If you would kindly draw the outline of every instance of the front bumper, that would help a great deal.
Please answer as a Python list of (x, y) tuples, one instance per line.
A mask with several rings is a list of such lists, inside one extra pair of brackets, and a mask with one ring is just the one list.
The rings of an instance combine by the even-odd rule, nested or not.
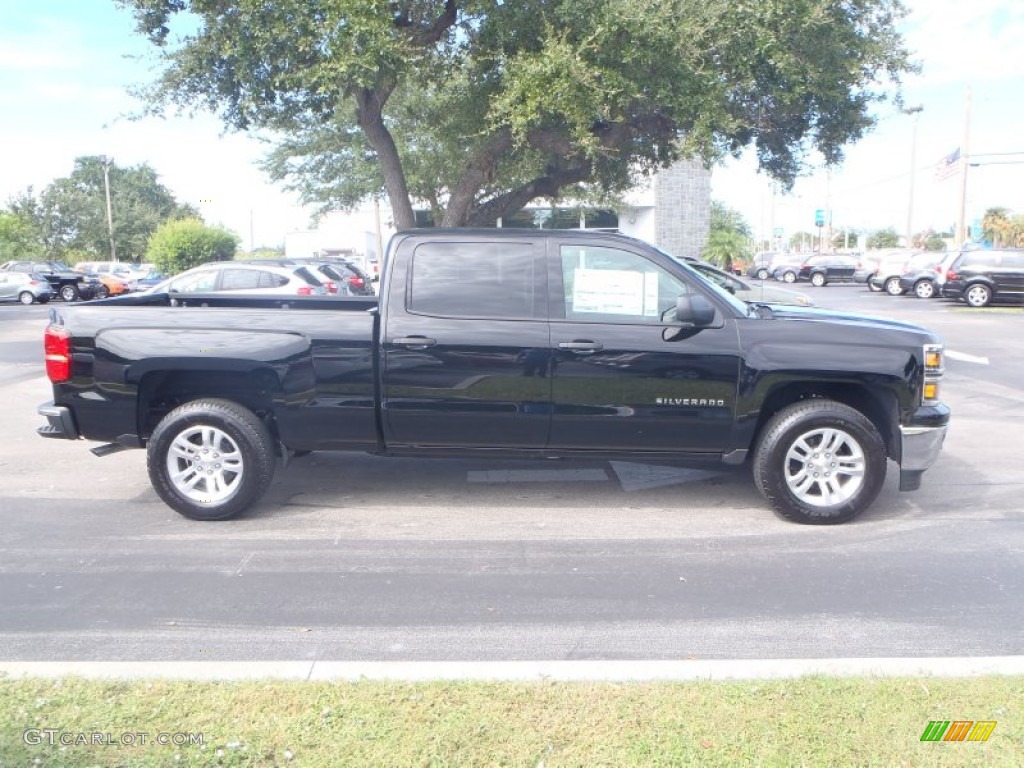
[(901, 470), (918, 471), (924, 471), (931, 467), (937, 459), (941, 451), (949, 425), (932, 427), (916, 426), (901, 426), (902, 444)]
[(947, 432), (950, 415), (950, 410), (944, 403), (919, 410), (913, 419), (914, 423), (907, 425), (900, 425), (901, 442), (900, 461), (900, 491), (917, 490), (920, 486), (922, 474), (935, 463), (942, 449)]
[(38, 434), (43, 437), (49, 438), (74, 440), (79, 438), (80, 434), (75, 424), (70, 409), (62, 406), (56, 406), (51, 400), (38, 407), (37, 412), (47, 419), (47, 424), (36, 429)]

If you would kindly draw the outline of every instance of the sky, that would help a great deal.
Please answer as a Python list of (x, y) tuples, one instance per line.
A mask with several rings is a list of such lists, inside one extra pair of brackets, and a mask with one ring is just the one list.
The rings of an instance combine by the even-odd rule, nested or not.
[[(121, 167), (148, 163), (180, 201), (195, 204), (207, 221), (236, 231), (244, 247), (281, 245), (287, 232), (309, 228), (312, 212), (279, 185), (272, 185), (256, 164), (269, 147), (252, 137), (227, 132), (212, 115), (130, 119), (141, 107), (127, 89), (153, 79), (147, 62), (149, 44), (135, 32), (131, 15), (108, 0), (0, 0), (0, 204), (30, 185), (37, 189), (71, 172), (75, 156), (105, 154)], [(956, 218), (961, 183), (956, 176), (943, 181), (935, 179), (936, 163), (963, 144), (966, 95), (970, 87), (972, 104), (968, 151), (978, 166), (968, 169), (967, 220), (996, 204), (1024, 214), (1024, 4), (1018, 0), (906, 0), (910, 13), (901, 28), (923, 72), (904, 79), (904, 105), (923, 108), (917, 117), (903, 115), (892, 104), (878, 106), (878, 127), (846, 152), (845, 163), (829, 172), (817, 167), (788, 193), (773, 192), (770, 180), (759, 174), (749, 153), (713, 169), (712, 196), (743, 213), (756, 234), (813, 230), (816, 209), (831, 209), (834, 229), (853, 228), (867, 230), (889, 226), (906, 231), (913, 173), (912, 230), (950, 229)]]

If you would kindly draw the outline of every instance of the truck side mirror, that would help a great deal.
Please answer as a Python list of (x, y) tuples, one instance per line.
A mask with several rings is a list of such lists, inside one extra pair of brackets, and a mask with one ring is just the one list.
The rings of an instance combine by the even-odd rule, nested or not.
[(696, 327), (706, 327), (713, 323), (715, 315), (715, 310), (713, 306), (704, 296), (697, 294), (682, 294), (677, 298), (676, 311), (676, 321)]

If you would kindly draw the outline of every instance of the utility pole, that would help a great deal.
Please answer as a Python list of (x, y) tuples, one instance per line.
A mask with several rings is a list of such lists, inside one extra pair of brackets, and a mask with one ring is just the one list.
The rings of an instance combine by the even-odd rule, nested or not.
[(109, 178), (109, 170), (112, 160), (109, 156), (104, 155), (99, 157), (103, 166), (107, 218), (109, 239), (110, 243), (110, 257), (112, 262), (116, 262), (116, 256), (112, 216), (112, 211), (111, 196)]
[(964, 130), (960, 161), (962, 165), (961, 183), (956, 232), (956, 248), (961, 248), (967, 239), (966, 220), (966, 205), (967, 179), (969, 163), (969, 138), (972, 94), (968, 85), (966, 100)]
[(902, 110), (903, 114), (914, 116), (912, 132), (912, 137), (910, 159), (910, 171), (906, 233), (906, 247), (912, 247), (913, 233), (913, 215), (916, 169), (916, 153), (919, 116), (923, 110), (923, 106), (919, 105), (914, 107), (907, 108)]

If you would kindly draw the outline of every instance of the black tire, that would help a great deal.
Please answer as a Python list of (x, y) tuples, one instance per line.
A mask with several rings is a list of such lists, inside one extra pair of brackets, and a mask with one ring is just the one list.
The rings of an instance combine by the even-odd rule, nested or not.
[[(860, 412), (843, 404), (828, 399), (813, 399), (788, 406), (772, 416), (763, 429), (755, 449), (753, 468), (755, 484), (779, 515), (800, 524), (837, 524), (851, 520), (865, 510), (876, 498), (884, 483), (887, 465), (885, 444), (874, 424)], [(845, 439), (834, 456), (807, 453), (813, 459), (803, 467), (812, 466), (823, 474), (827, 470), (836, 475), (834, 479), (820, 479), (807, 468), (803, 478), (816, 493), (804, 493), (802, 497), (792, 486), (798, 484), (800, 461), (791, 457), (803, 449), (798, 447), (802, 439), (809, 452), (826, 444), (826, 434), (816, 444), (817, 432), (826, 430)], [(827, 504), (822, 491), (824, 483), (835, 484), (842, 493), (835, 503)], [(850, 476), (839, 486), (844, 461), (851, 466), (861, 465), (861, 479)]]
[(762, 268), (757, 270), (756, 277), (761, 280), (766, 280), (769, 276), (769, 272), (766, 268)]
[[(228, 519), (243, 511), (260, 499), (270, 485), (276, 465), (273, 440), (265, 424), (251, 411), (229, 400), (212, 398), (189, 402), (168, 413), (154, 430), (147, 447), (147, 467), (152, 485), (163, 501), (174, 510), (191, 519), (207, 521)], [(215, 485), (219, 482), (233, 485), (221, 498), (214, 500), (199, 499), (200, 495), (222, 493)], [(191, 488), (192, 498), (176, 482), (184, 486), (197, 475), (203, 484), (202, 490)], [(194, 472), (175, 481), (171, 476), (170, 463), (175, 463), (182, 473)], [(171, 454), (176, 444), (189, 446), (189, 455), (196, 458), (187, 458), (179, 451)], [(240, 471), (234, 472), (218, 463), (218, 458), (226, 464), (229, 457)], [(204, 430), (199, 444), (194, 439), (196, 430)], [(228, 449), (221, 458), (216, 451), (218, 446), (223, 450)], [(202, 475), (203, 470), (215, 478), (208, 479)]]
[(78, 289), (74, 284), (66, 284), (59, 288), (59, 294), (63, 301), (70, 303), (77, 301), (80, 297)]
[(932, 298), (936, 295), (935, 286), (933, 282), (929, 280), (919, 280), (914, 286), (914, 293), (917, 298), (928, 299)]
[(22, 291), (19, 295), (18, 299), (21, 304), (26, 305), (31, 305), (35, 303), (36, 299), (34, 294), (30, 291)]
[(899, 282), (899, 277), (889, 277), (884, 284), (884, 288), (887, 294), (893, 296), (903, 295), (904, 291)]
[(818, 287), (824, 287), (827, 283), (827, 279), (825, 273), (815, 273), (811, 275), (810, 281), (813, 286)]
[(870, 292), (878, 292), (883, 290), (883, 289), (872, 284), (870, 278), (866, 283), (867, 287)]
[(104, 299), (109, 297), (109, 289), (104, 285), (100, 285), (95, 291), (93, 297), (95, 299)]
[(969, 307), (979, 308), (987, 306), (991, 303), (992, 295), (992, 290), (986, 285), (979, 283), (968, 285), (964, 291), (963, 296), (964, 300)]
[(791, 284), (796, 282), (797, 276), (795, 272), (790, 271), (786, 271), (782, 276), (782, 281)]

